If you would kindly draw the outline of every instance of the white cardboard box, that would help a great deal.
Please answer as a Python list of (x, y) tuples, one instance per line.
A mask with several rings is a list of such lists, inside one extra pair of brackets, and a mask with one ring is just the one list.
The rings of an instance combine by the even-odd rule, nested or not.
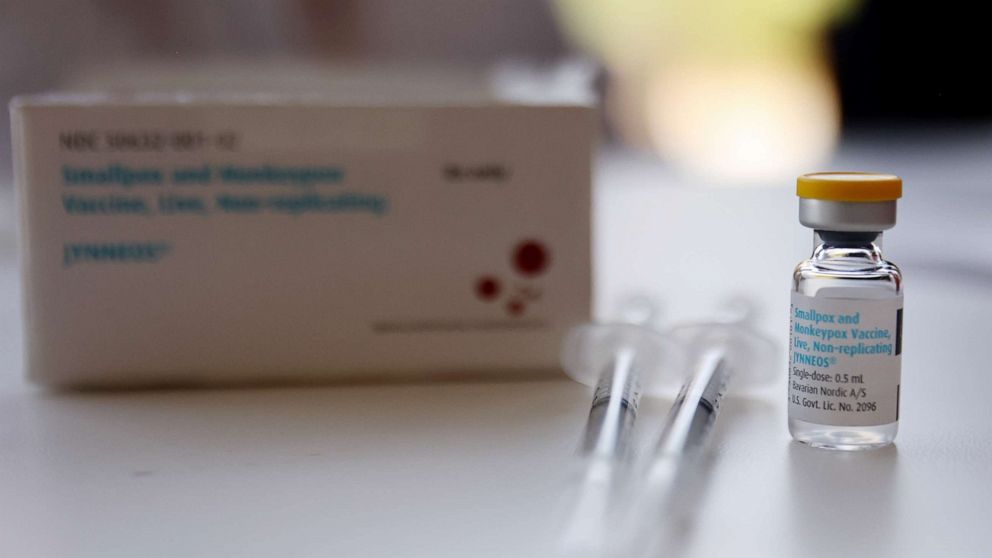
[(49, 95), (17, 99), (12, 105), (16, 176), (20, 207), (28, 375), (36, 382), (60, 386), (185, 384), (480, 373), (518, 374), (555, 369), (562, 331), (591, 316), (590, 161), (595, 122), (592, 109), (582, 106), (530, 106), (489, 103), (451, 106), (342, 106), (315, 98), (267, 97), (176, 98)]

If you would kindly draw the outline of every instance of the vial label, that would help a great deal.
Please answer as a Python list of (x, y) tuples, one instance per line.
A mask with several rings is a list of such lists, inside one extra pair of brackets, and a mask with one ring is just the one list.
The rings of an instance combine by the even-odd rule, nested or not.
[(793, 292), (791, 300), (789, 366), (789, 416), (793, 418), (817, 424), (844, 426), (877, 426), (897, 422), (899, 414), (901, 363), (902, 295), (884, 298), (849, 298), (862, 290), (866, 296), (881, 294), (877, 289), (821, 289), (816, 298)]

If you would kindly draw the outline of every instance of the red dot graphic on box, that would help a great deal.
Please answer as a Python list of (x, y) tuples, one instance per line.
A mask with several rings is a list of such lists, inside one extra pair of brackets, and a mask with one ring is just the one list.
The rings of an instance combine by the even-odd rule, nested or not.
[(524, 313), (525, 307), (524, 303), (522, 301), (514, 299), (507, 303), (506, 309), (509, 314), (513, 316), (518, 316)]
[(545, 271), (549, 264), (550, 260), (549, 252), (542, 242), (534, 240), (527, 240), (518, 244), (513, 253), (513, 264), (518, 273), (525, 276), (535, 276)]
[(501, 289), (501, 284), (497, 278), (490, 276), (485, 276), (480, 278), (476, 281), (475, 290), (478, 297), (483, 300), (490, 301), (495, 299), (499, 296)]

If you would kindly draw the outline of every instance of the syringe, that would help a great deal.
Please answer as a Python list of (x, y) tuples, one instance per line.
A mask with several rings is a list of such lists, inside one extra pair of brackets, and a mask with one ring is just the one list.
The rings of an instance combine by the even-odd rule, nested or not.
[(622, 492), (631, 454), (631, 435), (642, 391), (655, 392), (676, 383), (682, 360), (682, 351), (655, 330), (635, 324), (590, 324), (575, 328), (567, 335), (562, 352), (562, 365), (569, 376), (581, 383), (594, 386), (594, 394), (569, 491), (564, 499), (560, 513), (563, 522), (557, 547), (558, 555), (575, 556), (603, 556), (605, 545), (615, 542), (609, 535), (617, 508), (617, 495)]
[(689, 349), (693, 365), (692, 373), (683, 386), (671, 408), (654, 453), (647, 465), (642, 484), (633, 498), (635, 504), (626, 524), (632, 530), (631, 535), (624, 537), (628, 555), (677, 554), (686, 531), (679, 520), (691, 516), (696, 506), (705, 475), (705, 449), (709, 444), (724, 394), (730, 381), (745, 388), (766, 384), (774, 378), (775, 343), (751, 326), (754, 313), (744, 308), (735, 318), (727, 321), (683, 325), (672, 329), (668, 334)]

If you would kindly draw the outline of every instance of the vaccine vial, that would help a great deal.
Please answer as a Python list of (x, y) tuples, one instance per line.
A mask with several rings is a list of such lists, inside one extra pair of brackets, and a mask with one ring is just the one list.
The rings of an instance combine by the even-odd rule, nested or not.
[(815, 231), (812, 257), (799, 263), (793, 274), (790, 315), (788, 423), (792, 438), (815, 447), (858, 451), (892, 444), (898, 429), (901, 371), (903, 299), (901, 271), (882, 256), (882, 232), (896, 225), (896, 201), (902, 195), (902, 180), (894, 175), (846, 172), (806, 174), (797, 179), (800, 222)]

